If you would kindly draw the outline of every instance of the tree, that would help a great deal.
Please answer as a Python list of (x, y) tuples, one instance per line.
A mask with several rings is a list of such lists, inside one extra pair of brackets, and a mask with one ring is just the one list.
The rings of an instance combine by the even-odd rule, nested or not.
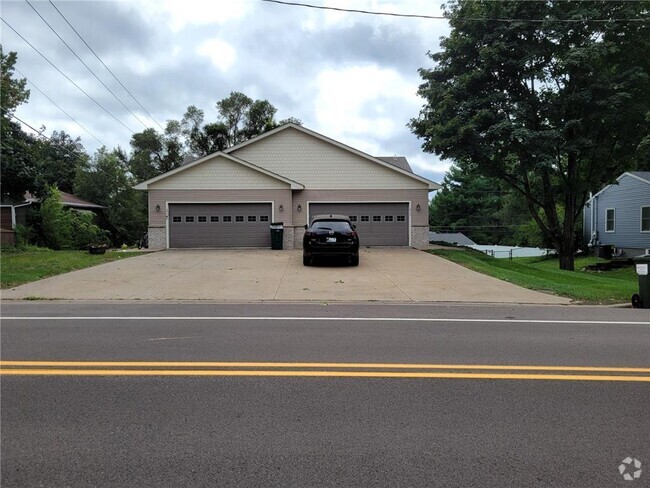
[(509, 237), (509, 227), (498, 217), (502, 209), (503, 200), (501, 187), (500, 181), (494, 178), (488, 178), (459, 165), (453, 165), (445, 176), (440, 189), (431, 201), (429, 208), (429, 222), (431, 229), (440, 232), (462, 232), (474, 241), (480, 244), (499, 244)]
[(89, 166), (78, 170), (75, 182), (75, 195), (106, 207), (104, 213), (106, 221), (105, 226), (109, 231), (113, 244), (118, 246), (124, 243), (133, 245), (143, 233), (147, 226), (146, 201), (146, 195), (139, 191), (133, 189), (134, 181), (128, 174), (126, 156), (119, 148), (111, 151), (103, 147), (96, 151)]
[(183, 148), (184, 144), (181, 138), (182, 134), (182, 127), (179, 121), (169, 120), (164, 133), (160, 134), (152, 127), (133, 135), (130, 142), (132, 149), (132, 153), (129, 162), (129, 168), (132, 174), (140, 181), (149, 179), (176, 168), (180, 166), (185, 156)]
[(254, 100), (242, 93), (238, 92), (231, 92), (229, 96), (217, 102), (216, 106), (220, 117), (220, 122), (224, 124), (227, 130), (227, 139), (228, 147), (238, 144), (278, 126), (274, 118), (277, 109), (271, 103), (266, 100)]
[(195, 106), (189, 106), (181, 122), (182, 133), (185, 137), (187, 146), (190, 154), (196, 157), (201, 157), (210, 154), (214, 152), (223, 150), (228, 147), (228, 129), (223, 122), (204, 124), (204, 111), (199, 109)]
[(26, 79), (14, 79), (15, 64), (17, 60), (17, 52), (10, 52), (5, 55), (1, 44), (0, 46), (0, 61), (1, 75), (0, 98), (0, 105), (2, 109), (2, 118), (10, 117), (18, 106), (28, 101), (30, 93), (30, 91), (25, 88), (26, 84)]
[[(482, 175), (497, 177), (524, 197), (528, 210), (543, 234), (560, 254), (560, 269), (573, 269), (574, 231), (589, 191), (596, 191), (626, 170), (640, 167), (650, 159), (650, 30), (648, 2), (491, 2), (455, 0), (445, 8), (453, 31), (441, 43), (442, 51), (430, 55), (436, 66), (419, 70), (424, 82), (418, 90), (426, 102), (418, 117), (409, 123), (413, 132), (424, 140), (423, 149), (454, 160), (471, 162)], [(487, 19), (521, 19), (507, 22), (497, 22)], [(611, 19), (607, 22), (595, 22), (589, 19)]]
[(72, 193), (76, 174), (78, 169), (87, 166), (89, 158), (79, 138), (74, 139), (63, 131), (54, 131), (48, 140), (39, 140), (34, 146), (37, 169), (37, 173), (34, 190), (39, 196), (44, 193), (45, 188), (54, 185), (61, 191)]
[(2, 197), (20, 201), (26, 191), (34, 190), (34, 182), (36, 174), (35, 161), (32, 149), (35, 139), (23, 132), (19, 124), (12, 119), (15, 110), (21, 104), (27, 102), (30, 92), (26, 88), (26, 79), (14, 79), (14, 68), (18, 55), (14, 52), (4, 53), (0, 44), (0, 61), (1, 75), (0, 98), (0, 156), (1, 160), (0, 171), (1, 188)]

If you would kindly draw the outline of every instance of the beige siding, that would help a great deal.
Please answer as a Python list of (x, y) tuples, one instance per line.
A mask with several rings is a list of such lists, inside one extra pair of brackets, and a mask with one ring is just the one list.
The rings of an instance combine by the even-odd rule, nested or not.
[[(201, 190), (153, 189), (149, 191), (149, 226), (167, 226), (166, 206), (167, 202), (186, 203), (218, 203), (241, 202), (273, 202), (273, 213), (272, 220), (290, 223), (292, 218), (291, 190), (287, 189), (283, 190)], [(160, 211), (156, 210), (156, 205), (160, 205)], [(278, 209), (282, 204), (283, 210)]]
[[(411, 226), (428, 226), (428, 190), (424, 189), (418, 190), (404, 190), (394, 189), (392, 190), (307, 190), (293, 192), (293, 207), (294, 225), (301, 226), (307, 224), (307, 202), (405, 202), (410, 203), (410, 218)], [(302, 209), (301, 213), (296, 210), (299, 204)], [(421, 211), (416, 211), (419, 203)]]
[(149, 189), (162, 190), (176, 190), (239, 189), (245, 190), (254, 189), (284, 189), (289, 188), (288, 184), (260, 172), (237, 163), (221, 156), (216, 157), (149, 185)]
[(428, 184), (424, 183), (341, 148), (295, 129), (286, 129), (266, 138), (247, 145), (233, 152), (233, 155), (300, 183), (309, 188), (318, 189), (418, 189), (428, 188)]

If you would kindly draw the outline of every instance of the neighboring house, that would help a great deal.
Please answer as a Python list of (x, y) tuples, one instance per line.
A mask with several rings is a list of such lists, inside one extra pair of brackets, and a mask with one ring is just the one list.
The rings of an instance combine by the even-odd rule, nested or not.
[(429, 231), (429, 242), (442, 242), (458, 246), (469, 246), (476, 245), (476, 243), (462, 233), (440, 233)]
[(271, 222), (284, 222), (283, 248), (288, 249), (301, 248), (305, 225), (314, 216), (320, 214), (346, 214), (356, 223), (362, 246), (424, 246), (428, 244), (428, 192), (439, 188), (438, 184), (413, 173), (405, 158), (393, 157), (380, 158), (371, 156), (298, 125), (287, 124), (226, 150), (203, 157), (135, 186), (148, 192), (149, 212), (149, 244), (151, 248), (254, 247), (271, 247), (270, 227)]
[(644, 254), (650, 247), (650, 172), (627, 172), (617, 178), (617, 183), (607, 186), (590, 198), (584, 209), (584, 237), (591, 247), (612, 246), (629, 257)]
[[(28, 215), (34, 204), (39, 202), (40, 200), (27, 192), (24, 196), (23, 200), (19, 202), (4, 202), (0, 204), (1, 220), (1, 227), (4, 229), (15, 229), (16, 225), (27, 225)], [(105, 207), (79, 198), (74, 195), (60, 191), (63, 206), (73, 209), (80, 210), (87, 210), (97, 212), (107, 207)]]

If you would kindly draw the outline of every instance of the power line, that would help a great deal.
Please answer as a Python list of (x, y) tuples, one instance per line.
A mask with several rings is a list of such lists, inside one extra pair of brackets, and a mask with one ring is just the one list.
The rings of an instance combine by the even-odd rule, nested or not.
[[(303, 7), (315, 9), (380, 16), (388, 16), (405, 18), (409, 18), (441, 20), (450, 20), (445, 16), (438, 16), (418, 14), (408, 14), (389, 12), (363, 10), (359, 9), (350, 9), (335, 7), (318, 5), (280, 0), (259, 0), (263, 2), (278, 4), (285, 6)], [(534, 23), (555, 22), (571, 23), (578, 22), (595, 22), (599, 23), (618, 22), (647, 22), (649, 19), (533, 19), (511, 18), (489, 18), (468, 17), (458, 19), (465, 21), (488, 22), (530, 22)], [(539, 1), (537, 0), (523, 0), (526, 1)], [(597, 1), (595, 0), (581, 0), (584, 1)]]
[[(7, 114), (11, 117), (15, 119), (32, 130), (37, 133), (39, 137), (45, 137), (48, 141), (53, 142), (51, 138), (44, 134), (40, 131), (36, 129), (31, 125), (18, 117), (14, 114)], [(62, 146), (55, 144), (55, 147), (65, 151), (69, 154), (81, 160), (81, 156), (73, 152)]]
[(44, 18), (28, 0), (25, 1), (28, 5), (41, 19), (68, 49), (84, 66), (125, 109), (139, 122), (144, 126), (142, 127), (148, 128), (146, 124), (140, 120), (134, 112), (130, 110), (131, 109), (122, 102), (122, 101), (94, 72), (80, 57), (70, 46), (57, 32)]
[(75, 28), (64, 15), (56, 6), (51, 0), (48, 1), (52, 6), (59, 14), (69, 26), (88, 48), (93, 54), (113, 77), (140, 107), (164, 132), (165, 128), (153, 117), (140, 102), (127, 88), (104, 62), (88, 43)]
[(3, 18), (2, 21), (4, 23), (16, 34), (26, 43), (33, 49), (54, 68), (72, 84), (78, 89), (99, 107), (107, 113), (111, 117), (117, 122), (130, 132), (133, 133), (135, 132), (127, 126), (122, 122), (106, 108), (98, 102), (92, 97), (76, 83), (64, 73), (53, 63), (25, 38)]
[(76, 120), (55, 102), (36, 85), (30, 80), (22, 73), (16, 68), (14, 68), (17, 73), (26, 80), (45, 97), (62, 112), (75, 123), (92, 137), (98, 142), (104, 146), (106, 145), (80, 123)]
[[(13, 114), (7, 114), (32, 130), (40, 137), (42, 137), (53, 143), (55, 148), (62, 150), (84, 162), (85, 163), (86, 161), (82, 159), (80, 155), (76, 154), (65, 147), (57, 144), (49, 137), (38, 130), (28, 123)], [(117, 176), (110, 173), (99, 167), (97, 164), (93, 165), (91, 163), (91, 168), (97, 171), (101, 171), (103, 173), (112, 178), (118, 178)], [(87, 153), (84, 152), (84, 154), (90, 158)]]

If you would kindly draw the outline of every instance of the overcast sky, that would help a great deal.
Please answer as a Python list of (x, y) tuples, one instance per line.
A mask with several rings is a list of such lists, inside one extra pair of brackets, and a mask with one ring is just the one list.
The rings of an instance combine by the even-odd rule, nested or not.
[[(306, 127), (375, 156), (406, 156), (415, 172), (440, 183), (448, 164), (421, 150), (421, 143), (405, 125), (418, 114), (423, 102), (415, 93), (421, 82), (417, 68), (432, 66), (426, 51), (438, 51), (440, 37), (449, 34), (447, 21), (365, 15), (279, 5), (258, 0), (200, 0), (74, 1), (52, 0), (56, 6), (149, 113), (163, 125), (168, 118), (180, 120), (189, 104), (204, 109), (207, 121), (217, 120), (215, 102), (238, 90), (253, 98), (267, 99), (278, 109), (277, 118), (297, 117)], [(2, 49), (18, 53), (17, 69), (106, 146), (128, 148), (132, 133), (85, 96), (12, 31), (2, 23)], [(24, 0), (2, 1), (2, 17), (62, 71), (131, 130), (138, 133), (145, 128), (82, 65)], [(149, 127), (160, 129), (110, 75), (48, 1), (32, 1), (32, 5), (111, 90)], [(47, 126), (46, 135), (57, 129), (81, 138), (86, 150), (92, 153), (101, 144), (59, 110), (30, 83), (30, 102), (20, 107), (16, 115), (34, 127)], [(412, 14), (441, 15), (441, 1), (309, 0), (319, 5)]]

